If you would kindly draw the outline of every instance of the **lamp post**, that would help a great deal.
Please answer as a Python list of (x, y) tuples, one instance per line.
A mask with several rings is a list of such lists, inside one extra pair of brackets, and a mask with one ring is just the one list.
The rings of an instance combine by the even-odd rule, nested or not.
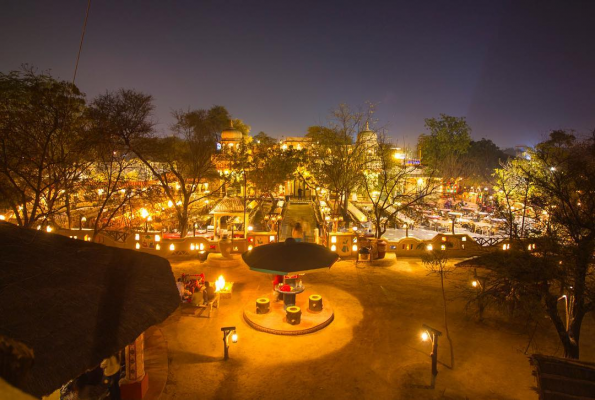
[(282, 219), (281, 215), (279, 215), (278, 217), (277, 215), (276, 222), (277, 240), (277, 244), (279, 242), (280, 238), (280, 226)]
[(405, 232), (406, 236), (404, 237), (408, 238), (408, 230), (409, 228), (407, 223), (406, 222), (403, 226), (404, 229), (405, 227)]
[(483, 313), (485, 306), (483, 300), (483, 294), (485, 293), (486, 283), (486, 277), (478, 277), (476, 271), (474, 273), (474, 279), (471, 283), (472, 287), (478, 289), (480, 293), (478, 297), (478, 302), (479, 320), (482, 321), (483, 319)]
[(85, 221), (86, 223), (86, 217), (82, 216), (81, 216), (79, 224), (79, 230), (82, 230), (82, 226)]
[(432, 346), (432, 351), (430, 355), (432, 360), (431, 371), (432, 374), (431, 385), (432, 390), (435, 386), (436, 377), (438, 373), (437, 368), (438, 342), (438, 338), (442, 333), (436, 329), (432, 328), (425, 324), (423, 324), (423, 331), (421, 336), (423, 341), (431, 340)]
[(223, 332), (224, 352), (224, 360), (228, 360), (229, 356), (228, 354), (229, 344), (229, 336), (231, 335), (232, 339), (232, 343), (237, 343), (238, 337), (237, 338), (236, 328), (234, 327), (222, 327), (221, 330)]

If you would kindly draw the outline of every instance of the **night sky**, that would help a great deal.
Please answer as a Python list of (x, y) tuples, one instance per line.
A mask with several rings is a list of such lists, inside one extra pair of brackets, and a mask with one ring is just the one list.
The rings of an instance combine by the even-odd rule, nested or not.
[[(154, 95), (159, 132), (167, 134), (173, 108), (208, 108), (214, 104), (224, 105), (233, 115), (252, 126), (252, 134), (262, 131), (277, 137), (303, 135), (308, 126), (322, 122), (330, 109), (343, 101), (354, 106), (368, 101), (379, 102), (376, 116), (392, 137), (413, 143), (424, 130), (424, 119), (442, 113), (467, 117), (474, 138), (489, 137), (502, 147), (537, 143), (550, 129), (573, 128), (585, 134), (595, 128), (595, 1), (446, 1), (233, 1), (220, 0), (166, 1), (93, 1), (76, 83), (89, 98), (108, 89), (134, 88)], [(65, 80), (72, 78), (87, 1), (12, 0), (3, 2), (0, 14), (0, 71), (7, 72), (26, 62)]]

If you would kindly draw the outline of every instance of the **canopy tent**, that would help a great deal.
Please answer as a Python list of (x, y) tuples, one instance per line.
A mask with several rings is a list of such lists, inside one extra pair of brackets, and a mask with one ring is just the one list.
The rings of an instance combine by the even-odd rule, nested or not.
[(289, 239), (281, 243), (275, 243), (259, 246), (249, 251), (242, 254), (242, 257), (251, 270), (278, 275), (283, 275), (325, 268), (329, 268), (338, 260), (339, 256), (325, 247), (314, 243), (298, 242)]
[[(210, 213), (214, 218), (213, 222), (215, 235), (217, 235), (217, 229), (220, 228), (221, 222), (221, 218), (226, 217), (230, 217), (228, 221), (232, 221), (234, 217), (235, 218), (240, 218), (240, 222), (244, 221), (244, 217), (248, 219), (248, 215), (244, 208), (244, 199), (237, 197), (224, 197), (213, 209)], [(247, 225), (245, 222), (245, 229)]]
[[(6, 223), (0, 223), (0, 335), (22, 344), (33, 351), (33, 365), (15, 374), (10, 368), (0, 369), (1, 377), (23, 391), (38, 397), (49, 394), (71, 379), (96, 366), (104, 359), (131, 343), (148, 328), (165, 320), (179, 305), (179, 295), (169, 262), (162, 258), (144, 253), (100, 245), (40, 231), (22, 228)], [(10, 365), (15, 355), (0, 348), (0, 365)]]

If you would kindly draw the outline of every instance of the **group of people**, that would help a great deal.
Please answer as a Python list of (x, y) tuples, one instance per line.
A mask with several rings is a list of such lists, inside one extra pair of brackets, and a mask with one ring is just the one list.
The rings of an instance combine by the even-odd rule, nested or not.
[(60, 400), (95, 400), (100, 399), (120, 400), (120, 391), (119, 384), (121, 376), (122, 366), (121, 351), (101, 361), (103, 362), (96, 368), (86, 372), (69, 382), (60, 389)]
[[(216, 295), (214, 286), (210, 282), (205, 280), (205, 275), (202, 273), (197, 275), (187, 275), (183, 274), (177, 281), (177, 285), (180, 295), (181, 301), (184, 302), (190, 303), (195, 306), (205, 305), (214, 300)], [(198, 277), (193, 279), (187, 279), (191, 276)]]

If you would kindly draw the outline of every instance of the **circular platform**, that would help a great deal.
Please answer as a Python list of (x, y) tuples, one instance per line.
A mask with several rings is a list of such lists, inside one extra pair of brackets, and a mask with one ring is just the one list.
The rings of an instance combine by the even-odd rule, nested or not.
[(308, 310), (308, 297), (312, 294), (319, 294), (307, 290), (303, 293), (296, 296), (296, 306), (300, 307), (302, 312), (300, 325), (292, 325), (286, 322), (286, 313), (284, 309), (284, 305), (282, 301), (275, 301), (273, 296), (262, 296), (270, 298), (270, 311), (266, 314), (256, 314), (256, 299), (245, 305), (243, 314), (246, 321), (250, 326), (257, 330), (278, 335), (300, 335), (312, 333), (322, 329), (329, 325), (334, 320), (334, 313), (327, 299), (323, 295), (323, 310), (319, 312), (313, 312)]

